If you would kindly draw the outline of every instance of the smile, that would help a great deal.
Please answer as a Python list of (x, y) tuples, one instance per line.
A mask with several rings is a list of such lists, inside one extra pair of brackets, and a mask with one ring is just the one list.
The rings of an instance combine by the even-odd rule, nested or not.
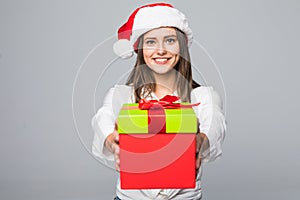
[(170, 58), (153, 58), (154, 62), (157, 64), (158, 64), (162, 65), (167, 63)]

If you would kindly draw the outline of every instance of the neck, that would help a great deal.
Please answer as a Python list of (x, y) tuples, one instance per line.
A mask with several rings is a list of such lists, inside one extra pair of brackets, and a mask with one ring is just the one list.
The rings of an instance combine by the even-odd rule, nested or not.
[(175, 70), (171, 70), (169, 73), (165, 74), (154, 74), (154, 75), (156, 82), (156, 86), (155, 93), (156, 95), (159, 99), (169, 94), (173, 94), (176, 89), (175, 86), (176, 72)]

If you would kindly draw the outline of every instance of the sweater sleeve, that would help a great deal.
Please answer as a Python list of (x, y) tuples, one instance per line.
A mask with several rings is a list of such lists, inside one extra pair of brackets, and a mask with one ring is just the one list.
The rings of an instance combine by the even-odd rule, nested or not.
[(114, 161), (114, 155), (110, 152), (104, 147), (104, 143), (107, 136), (114, 131), (115, 125), (119, 111), (124, 103), (129, 103), (134, 101), (132, 95), (132, 87), (125, 85), (116, 85), (108, 91), (106, 95), (102, 106), (92, 118), (92, 126), (94, 133), (94, 137), (92, 145), (92, 154), (106, 163), (106, 161)]
[(111, 88), (107, 93), (105, 98), (104, 99), (103, 105), (97, 112), (92, 119), (92, 126), (94, 133), (94, 137), (92, 145), (92, 152), (95, 157), (102, 159), (106, 159), (110, 161), (114, 160), (113, 154), (107, 150), (104, 146), (104, 143), (106, 138), (109, 134), (113, 132), (115, 125), (116, 117), (114, 114), (112, 106), (112, 100), (114, 92), (114, 88)]
[(221, 99), (217, 92), (211, 87), (206, 87), (202, 86), (193, 90), (191, 96), (192, 102), (200, 102), (199, 106), (194, 107), (195, 112), (199, 120), (200, 126), (199, 124), (200, 132), (205, 133), (209, 141), (209, 150), (203, 153), (202, 157), (202, 161), (205, 162), (213, 161), (222, 155), (222, 150), (221, 146), (225, 137), (226, 123)]

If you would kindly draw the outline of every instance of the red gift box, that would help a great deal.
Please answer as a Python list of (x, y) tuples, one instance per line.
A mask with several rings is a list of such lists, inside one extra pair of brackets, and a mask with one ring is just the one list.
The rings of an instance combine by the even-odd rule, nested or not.
[(176, 104), (177, 108), (169, 107), (155, 107), (145, 110), (139, 109), (137, 104), (124, 104), (119, 114), (118, 121), (119, 140), (120, 150), (120, 180), (122, 189), (149, 189), (194, 188), (196, 175), (195, 162), (195, 153), (196, 143), (195, 138), (197, 130), (197, 120), (191, 105), (181, 104)]

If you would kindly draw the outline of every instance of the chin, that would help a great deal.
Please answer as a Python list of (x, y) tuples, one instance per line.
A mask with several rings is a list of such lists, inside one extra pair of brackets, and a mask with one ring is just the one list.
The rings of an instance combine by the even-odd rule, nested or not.
[(153, 67), (152, 70), (154, 73), (164, 75), (162, 74), (167, 74), (172, 71), (173, 68), (168, 66), (155, 66), (157, 67)]

